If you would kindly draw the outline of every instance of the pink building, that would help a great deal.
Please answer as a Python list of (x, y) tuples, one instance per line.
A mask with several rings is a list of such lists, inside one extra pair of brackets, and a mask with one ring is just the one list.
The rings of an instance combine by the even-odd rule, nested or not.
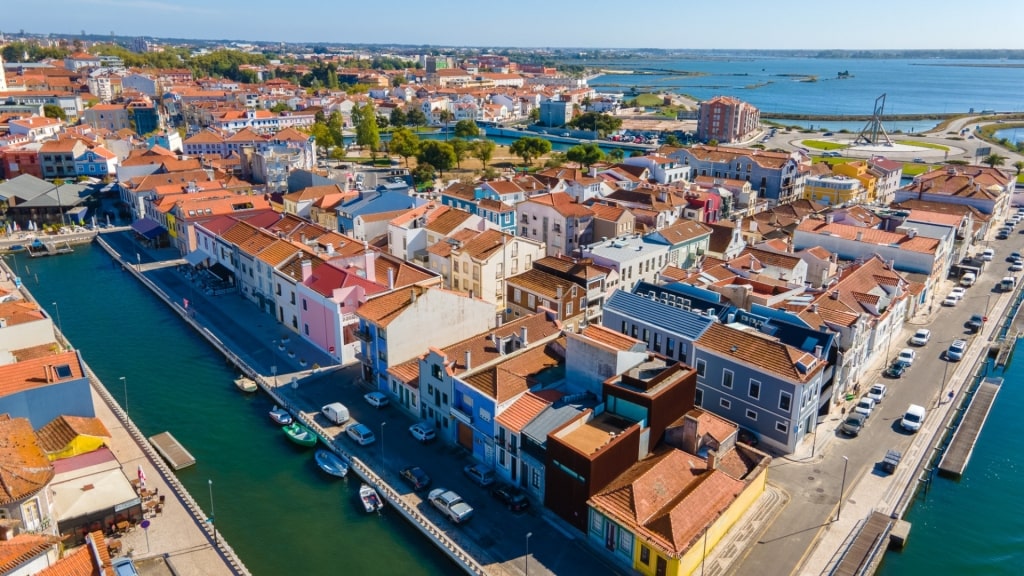
[(715, 140), (722, 144), (741, 142), (752, 136), (760, 128), (760, 111), (752, 105), (733, 97), (725, 96), (718, 96), (700, 103), (698, 111), (698, 139), (704, 142)]

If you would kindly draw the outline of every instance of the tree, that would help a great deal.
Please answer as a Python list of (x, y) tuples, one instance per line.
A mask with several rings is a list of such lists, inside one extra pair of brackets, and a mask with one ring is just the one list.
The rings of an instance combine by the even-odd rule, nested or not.
[(276, 102), (268, 111), (278, 114), (282, 112), (288, 111), (290, 109), (287, 103), (283, 102)]
[(60, 106), (56, 105), (49, 104), (44, 106), (44, 113), (45, 117), (59, 119), (63, 121), (67, 120), (66, 114)]
[(420, 162), (412, 171), (412, 175), (416, 183), (421, 184), (425, 184), (433, 180), (435, 175), (435, 168), (427, 162)]
[(328, 117), (327, 124), (334, 146), (343, 146), (344, 142), (344, 133), (343, 135), (344, 120), (340, 111), (334, 110)]
[(429, 164), (435, 168), (443, 175), (444, 170), (451, 169), (456, 163), (457, 159), (456, 154), (451, 144), (444, 142), (433, 140), (428, 140), (421, 143), (419, 154), (417, 156), (418, 162)]
[(450, 111), (446, 110), (439, 111), (438, 117), (439, 121), (444, 123), (445, 129), (445, 139), (447, 142), (448, 136), (448, 123), (455, 117)]
[(524, 137), (513, 143), (510, 147), (510, 152), (515, 155), (523, 158), (524, 165), (530, 165), (534, 159), (538, 158), (551, 151), (551, 143), (547, 140), (534, 137)]
[(406, 125), (407, 121), (407, 117), (404, 111), (401, 108), (397, 107), (392, 110), (389, 120), (392, 126), (398, 127)]
[(1013, 164), (1013, 166), (1016, 170), (1016, 173), (1018, 177), (1021, 175), (1022, 171), (1024, 171), (1024, 161), (1018, 161)]
[(677, 137), (673, 134), (669, 134), (665, 139), (664, 145), (674, 147), (680, 147), (681, 143)]
[(463, 138), (472, 138), (479, 137), (480, 133), (480, 129), (474, 120), (468, 119), (466, 120), (461, 120), (456, 123), (454, 131), (456, 137)]
[(461, 161), (464, 160), (473, 148), (473, 144), (465, 139), (459, 138), (453, 138), (450, 143), (456, 156), (456, 164), (457, 168), (461, 169)]
[(625, 154), (623, 149), (617, 148), (613, 148), (608, 154), (609, 159), (616, 163), (621, 162), (624, 158)]
[(989, 165), (990, 168), (993, 168), (997, 166), (1001, 166), (1005, 163), (1008, 158), (1004, 156), (997, 154), (989, 154), (982, 159), (982, 163)]
[(413, 126), (425, 126), (427, 123), (427, 118), (421, 109), (414, 107), (407, 113), (406, 118), (407, 116), (406, 124)]
[(377, 122), (377, 117), (373, 107), (372, 103), (368, 103), (360, 109), (360, 121), (356, 128), (356, 141), (358, 145), (367, 147), (371, 151), (371, 160), (376, 161), (376, 154), (380, 144), (379, 128)]
[(421, 142), (418, 136), (408, 128), (403, 127), (396, 130), (392, 133), (390, 146), (390, 150), (394, 153), (402, 157), (405, 161), (406, 167), (408, 167), (408, 159), (417, 155), (420, 150)]
[(569, 125), (582, 130), (597, 131), (600, 136), (605, 136), (609, 133), (618, 130), (622, 125), (622, 120), (607, 114), (592, 112), (587, 112), (573, 119)]
[(710, 139), (707, 143), (707, 145), (713, 147), (717, 147), (719, 143), (720, 142), (716, 139)]
[(491, 160), (496, 149), (496, 143), (493, 141), (484, 139), (476, 141), (472, 154), (480, 161), (486, 173), (488, 164)]
[(586, 143), (571, 147), (566, 153), (567, 159), (583, 166), (588, 169), (594, 164), (601, 161), (605, 155), (604, 153), (596, 143)]
[(533, 123), (538, 123), (540, 119), (540, 109), (535, 107), (531, 109), (528, 115), (528, 119)]

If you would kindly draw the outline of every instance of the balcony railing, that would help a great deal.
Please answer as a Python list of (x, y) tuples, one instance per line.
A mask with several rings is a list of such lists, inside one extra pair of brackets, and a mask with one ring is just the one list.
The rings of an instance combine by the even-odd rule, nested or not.
[(456, 419), (462, 422), (467, 425), (472, 425), (473, 421), (473, 417), (469, 414), (454, 406), (450, 408), (451, 415)]
[(352, 332), (356, 338), (365, 342), (369, 342), (373, 339), (370, 333), (366, 328), (362, 328)]

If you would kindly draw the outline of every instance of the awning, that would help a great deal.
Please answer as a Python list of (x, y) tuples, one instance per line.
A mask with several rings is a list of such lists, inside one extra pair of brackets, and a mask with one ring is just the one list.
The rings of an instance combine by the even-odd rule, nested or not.
[(209, 269), (212, 274), (221, 280), (225, 282), (229, 281), (235, 275), (227, 267), (222, 264), (218, 262), (212, 266)]
[(135, 221), (131, 224), (131, 228), (138, 234), (148, 239), (154, 239), (162, 234), (166, 233), (166, 229), (157, 222), (147, 217)]
[(197, 250), (187, 254), (184, 258), (189, 265), (196, 266), (203, 261), (209, 258), (213, 258), (208, 253), (202, 250)]

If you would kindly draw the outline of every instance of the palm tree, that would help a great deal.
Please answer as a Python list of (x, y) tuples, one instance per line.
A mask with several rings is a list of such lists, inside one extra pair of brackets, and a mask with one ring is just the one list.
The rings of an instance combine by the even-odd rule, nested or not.
[(1007, 159), (1007, 157), (997, 154), (989, 154), (982, 159), (982, 163), (989, 165), (990, 168), (1003, 165)]
[(445, 141), (449, 140), (448, 139), (448, 124), (454, 117), (453, 113), (447, 110), (442, 110), (444, 111), (439, 112), (438, 117), (440, 121), (444, 122), (445, 128)]
[(1016, 170), (1017, 175), (1019, 178), (1021, 174), (1024, 169), (1024, 161), (1018, 161), (1013, 164), (1013, 166)]

